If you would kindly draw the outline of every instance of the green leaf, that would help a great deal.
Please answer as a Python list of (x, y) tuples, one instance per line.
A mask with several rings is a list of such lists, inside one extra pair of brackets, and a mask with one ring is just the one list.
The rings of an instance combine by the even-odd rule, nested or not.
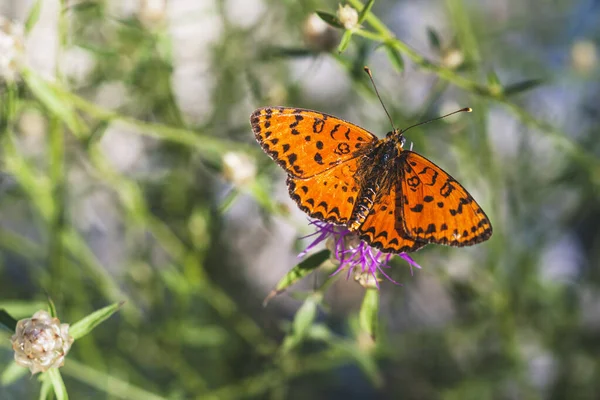
[(346, 30), (343, 35), (339, 45), (338, 48), (338, 52), (341, 53), (345, 51), (349, 44), (352, 36), (352, 31), (348, 30)]
[(494, 71), (490, 71), (492, 72), (489, 72), (487, 78), (489, 90), (493, 95), (499, 95), (503, 92), (503, 88), (498, 77)]
[(25, 69), (22, 74), (27, 85), (35, 96), (46, 108), (60, 119), (76, 136), (80, 137), (86, 129), (83, 123), (73, 109), (69, 100), (61, 97), (52, 85), (30, 70)]
[(107, 319), (120, 309), (125, 302), (119, 302), (108, 306), (96, 311), (92, 313), (75, 323), (71, 325), (69, 330), (69, 334), (76, 340), (86, 335), (87, 334), (98, 325)]
[(266, 298), (263, 303), (264, 306), (275, 296), (283, 292), (290, 286), (294, 284), (309, 274), (315, 269), (322, 265), (330, 256), (330, 251), (326, 249), (311, 255), (291, 269), (279, 282), (274, 290)]
[(53, 387), (55, 395), (57, 400), (68, 400), (68, 394), (61, 375), (58, 368), (50, 368), (46, 373), (48, 376)]
[(375, 388), (381, 388), (384, 382), (375, 360), (373, 359), (373, 355), (365, 352), (355, 350), (350, 353), (354, 356), (355, 360), (359, 367), (364, 373), (371, 383)]
[(371, 9), (375, 1), (376, 0), (369, 0), (369, 1), (362, 9), (359, 15), (358, 20), (358, 24), (360, 24), (364, 21)]
[(308, 335), (315, 319), (317, 314), (317, 305), (322, 296), (313, 294), (307, 298), (297, 312), (292, 323), (292, 330), (285, 338), (280, 349), (282, 354), (288, 353), (292, 349), (302, 342)]
[(42, 400), (45, 399), (52, 399), (53, 397), (51, 396), (52, 390), (52, 383), (48, 378), (46, 374), (41, 374), (39, 375), (38, 376), (38, 380), (42, 383), (39, 394), (38, 399)]
[(33, 5), (30, 10), (29, 13), (25, 22), (25, 32), (28, 33), (30, 32), (37, 22), (39, 18), (42, 2), (42, 0), (37, 0)]
[(7, 386), (15, 382), (28, 373), (28, 369), (15, 363), (16, 362), (11, 362), (3, 372), (0, 376), (0, 384), (3, 386)]
[(385, 44), (385, 47), (384, 47), (390, 61), (396, 70), (400, 73), (404, 71), (404, 62), (402, 57), (399, 51), (391, 44)]
[(363, 300), (359, 314), (359, 321), (360, 329), (369, 335), (374, 341), (376, 336), (378, 328), (379, 299), (379, 291), (376, 289), (367, 289)]
[(438, 52), (442, 51), (441, 50), (441, 41), (438, 34), (433, 28), (429, 27), (427, 29), (427, 34), (430, 47)]
[(82, 2), (75, 3), (69, 6), (66, 10), (74, 12), (86, 12), (93, 11), (98, 17), (102, 17), (100, 11), (102, 10), (102, 6), (101, 2), (93, 1), (80, 1)]
[(344, 27), (340, 20), (334, 15), (330, 13), (322, 11), (316, 11), (316, 13), (323, 21), (332, 26), (336, 28), (344, 29)]
[(9, 314), (4, 309), (0, 309), (0, 327), (1, 327), (5, 328), (11, 332), (14, 332), (16, 328), (17, 320), (16, 320)]
[(277, 46), (273, 46), (266, 49), (264, 56), (271, 58), (300, 58), (314, 56), (316, 52), (306, 48), (300, 48)]
[(57, 318), (58, 316), (57, 312), (56, 307), (52, 299), (48, 296), (47, 300), (48, 310), (50, 314), (53, 318)]
[(506, 86), (504, 90), (505, 95), (514, 95), (519, 94), (528, 90), (530, 90), (540, 85), (546, 81), (542, 79), (530, 79), (532, 80), (527, 80), (517, 83)]
[(310, 296), (312, 297), (307, 298), (296, 314), (293, 323), (293, 336), (299, 339), (305, 338), (309, 330), (316, 317), (317, 311), (317, 302), (314, 296)]
[(317, 324), (313, 324), (310, 328), (307, 333), (310, 338), (316, 340), (320, 340), (326, 342), (332, 342), (336, 340), (335, 336), (331, 330), (324, 324), (319, 323)]

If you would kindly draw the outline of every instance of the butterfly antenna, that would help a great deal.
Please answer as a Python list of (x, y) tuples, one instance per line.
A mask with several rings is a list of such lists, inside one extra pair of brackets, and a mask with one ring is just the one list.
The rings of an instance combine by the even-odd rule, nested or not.
[(442, 119), (457, 113), (464, 112), (472, 112), (472, 108), (468, 107), (466, 107), (461, 109), (447, 114), (442, 116), (438, 117), (409, 126), (409, 127), (402, 130), (402, 132), (406, 132), (408, 130), (417, 126), (423, 125), (437, 120)]
[(377, 96), (383, 108), (389, 119), (392, 126), (394, 132), (398, 131), (395, 127), (392, 119), (383, 102), (373, 78), (370, 69), (366, 66), (365, 65), (364, 70), (368, 75), (370, 79), (375, 90)]

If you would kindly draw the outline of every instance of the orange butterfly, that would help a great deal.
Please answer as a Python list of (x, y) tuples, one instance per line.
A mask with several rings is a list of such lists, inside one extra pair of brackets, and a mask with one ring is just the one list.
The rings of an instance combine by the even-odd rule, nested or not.
[(405, 142), (402, 131), (396, 129), (381, 140), (366, 130), (348, 122), (326, 114), (310, 110), (280, 107), (267, 107), (254, 110), (250, 120), (255, 137), (265, 152), (288, 173), (287, 183), (291, 197), (303, 211), (313, 218), (345, 226), (351, 231), (359, 234), (360, 238), (372, 246), (386, 252), (398, 253), (415, 251), (430, 243), (458, 246), (468, 246), (487, 240), (492, 235), (492, 227), (485, 213), (468, 192), (455, 180), (438, 166), (417, 153), (402, 148)]

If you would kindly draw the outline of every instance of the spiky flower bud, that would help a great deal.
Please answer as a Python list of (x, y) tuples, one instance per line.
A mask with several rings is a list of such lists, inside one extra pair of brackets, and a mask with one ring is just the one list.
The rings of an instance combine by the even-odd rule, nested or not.
[(69, 334), (69, 324), (61, 324), (59, 318), (52, 318), (48, 312), (42, 310), (35, 313), (32, 318), (28, 318), (18, 321), (16, 328), (16, 332), (11, 338), (13, 350), (15, 351), (15, 362), (20, 365), (29, 368), (32, 374), (39, 372), (44, 372), (50, 368), (57, 368), (63, 366), (65, 357), (69, 350), (73, 342), (73, 338)]

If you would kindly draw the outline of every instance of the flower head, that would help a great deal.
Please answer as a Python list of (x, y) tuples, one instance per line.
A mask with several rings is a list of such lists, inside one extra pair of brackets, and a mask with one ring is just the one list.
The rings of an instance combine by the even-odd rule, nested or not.
[[(299, 256), (301, 257), (325, 239), (327, 248), (331, 251), (332, 257), (339, 265), (332, 275), (334, 275), (345, 269), (348, 269), (347, 275), (348, 279), (354, 272), (354, 277), (357, 282), (365, 287), (379, 286), (379, 281), (378, 274), (382, 275), (390, 281), (396, 284), (399, 284), (386, 274), (385, 269), (390, 268), (389, 263), (394, 254), (390, 253), (385, 253), (379, 250), (373, 248), (361, 240), (357, 234), (348, 230), (347, 228), (315, 220), (309, 223), (317, 228), (316, 232), (308, 236), (317, 236)], [(409, 263), (412, 272), (412, 267), (421, 268), (407, 253), (402, 253), (398, 255)]]
[(11, 338), (13, 350), (15, 351), (15, 362), (20, 365), (29, 368), (32, 374), (39, 372), (44, 372), (50, 368), (57, 368), (63, 365), (65, 357), (69, 350), (74, 340), (68, 333), (69, 329), (69, 324), (60, 324), (59, 318), (52, 318), (48, 312), (42, 310), (35, 313), (32, 318), (28, 318), (18, 321), (16, 328), (16, 332)]
[(337, 13), (337, 16), (341, 23), (343, 24), (344, 28), (349, 30), (355, 28), (358, 24), (358, 11), (349, 5), (342, 6), (340, 3)]

